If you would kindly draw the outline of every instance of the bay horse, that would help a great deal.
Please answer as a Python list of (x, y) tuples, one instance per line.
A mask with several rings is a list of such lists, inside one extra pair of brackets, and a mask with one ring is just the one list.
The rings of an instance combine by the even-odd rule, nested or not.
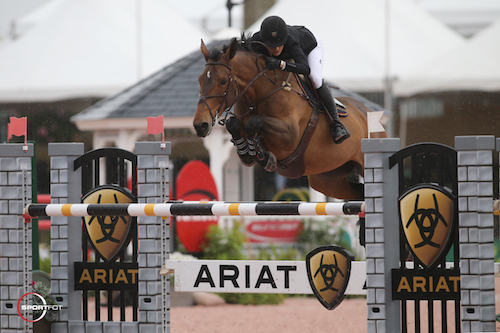
[[(350, 138), (339, 144), (335, 144), (330, 133), (330, 126), (326, 113), (303, 92), (299, 78), (289, 72), (278, 70), (266, 70), (265, 65), (265, 56), (257, 51), (242, 37), (241, 41), (233, 38), (228, 45), (214, 49), (210, 52), (202, 40), (201, 51), (206, 61), (204, 72), (199, 76), (200, 98), (194, 118), (193, 125), (199, 137), (207, 136), (219, 118), (226, 114), (226, 127), (232, 136), (242, 163), (246, 165), (252, 165), (257, 161), (268, 171), (274, 171), (288, 178), (297, 178), (306, 174), (311, 187), (327, 196), (347, 200), (364, 199), (364, 186), (357, 179), (364, 174), (364, 159), (361, 149), (361, 139), (368, 137), (367, 114), (372, 111), (356, 99), (345, 97), (337, 99), (344, 105), (348, 115), (341, 120), (351, 134)], [(385, 133), (378, 133), (378, 137), (385, 137)], [(233, 113), (229, 110), (234, 106)]]

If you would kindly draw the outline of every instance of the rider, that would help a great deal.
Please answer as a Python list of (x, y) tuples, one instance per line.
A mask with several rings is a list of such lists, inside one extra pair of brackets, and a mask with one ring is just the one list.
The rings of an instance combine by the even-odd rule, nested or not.
[[(261, 23), (261, 30), (253, 35), (249, 41), (263, 41), (269, 49), (272, 57), (267, 57), (266, 62), (266, 68), (270, 70), (279, 69), (299, 74), (309, 75), (315, 87), (319, 97), (330, 115), (332, 137), (335, 143), (340, 143), (349, 137), (350, 135), (347, 129), (339, 120), (336, 105), (328, 87), (323, 81), (322, 71), (323, 67), (323, 44), (316, 36), (303, 26), (288, 26), (283, 19), (277, 16), (269, 16)], [(284, 60), (293, 58), (294, 62)]]

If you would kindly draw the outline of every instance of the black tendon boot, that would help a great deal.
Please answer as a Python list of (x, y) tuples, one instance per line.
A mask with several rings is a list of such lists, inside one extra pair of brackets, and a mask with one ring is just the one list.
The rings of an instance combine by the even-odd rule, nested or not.
[(334, 100), (328, 87), (324, 82), (321, 87), (316, 90), (321, 101), (326, 108), (330, 116), (328, 117), (331, 123), (330, 127), (333, 140), (337, 144), (341, 143), (346, 139), (350, 137), (350, 134), (346, 127), (340, 122), (338, 115), (336, 106)]

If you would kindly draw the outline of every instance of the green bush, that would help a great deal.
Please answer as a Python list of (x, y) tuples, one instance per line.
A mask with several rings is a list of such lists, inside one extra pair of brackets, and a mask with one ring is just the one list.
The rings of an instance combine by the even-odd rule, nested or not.
[(223, 230), (217, 225), (210, 226), (206, 235), (206, 242), (202, 243), (203, 254), (203, 258), (208, 259), (231, 260), (240, 260), (245, 258), (242, 252), (244, 244), (245, 237), (240, 228), (240, 224), (236, 223), (234, 228), (227, 230)]
[[(45, 286), (43, 282), (35, 282), (33, 285), (33, 291), (39, 294), (44, 298), (47, 305), (57, 305), (57, 303), (52, 295), (51, 296), (50, 287)], [(57, 311), (53, 310), (47, 310), (47, 311), (44, 317), (47, 321), (51, 322), (56, 319)], [(41, 299), (37, 297), (33, 297), (33, 305), (43, 305)], [(38, 317), (42, 314), (42, 310), (36, 310), (32, 312), (34, 317)]]
[(285, 295), (281, 294), (264, 294), (242, 293), (223, 293), (219, 294), (227, 303), (232, 304), (255, 305), (271, 304), (274, 305), (281, 304), (286, 297)]
[(44, 259), (41, 259), (39, 263), (40, 267), (40, 271), (41, 270), (49, 274), (51, 274), (51, 259), (52, 258), (48, 257)]
[(270, 244), (268, 249), (263, 249), (261, 247), (258, 251), (258, 260), (297, 260), (299, 257), (299, 252), (296, 248), (288, 247), (283, 248), (275, 246), (274, 244)]
[(297, 237), (297, 242), (301, 251), (304, 255), (313, 249), (323, 245), (327, 245), (334, 244), (342, 247), (351, 252), (353, 252), (349, 239), (349, 235), (341, 228), (334, 229), (334, 223), (338, 221), (336, 217), (331, 220), (325, 221), (321, 220), (321, 221), (310, 219), (305, 220), (302, 224), (302, 230)]

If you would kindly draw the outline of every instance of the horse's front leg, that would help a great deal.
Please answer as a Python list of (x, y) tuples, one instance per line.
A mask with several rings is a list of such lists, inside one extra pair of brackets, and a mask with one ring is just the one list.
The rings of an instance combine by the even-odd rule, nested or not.
[(262, 128), (263, 124), (263, 117), (258, 116), (254, 116), (249, 118), (249, 119), (245, 125), (245, 130), (247, 134), (250, 154), (254, 154), (256, 160), (266, 171), (271, 172), (277, 169), (277, 160), (275, 156), (272, 152), (267, 151), (261, 135), (259, 133)]
[(242, 130), (241, 123), (239, 119), (235, 117), (231, 117), (226, 120), (226, 128), (231, 135), (233, 144), (236, 146), (238, 155), (242, 163), (246, 166), (252, 166), (256, 163), (255, 154), (255, 149), (251, 150), (249, 147), (249, 144), (246, 139), (243, 135)]

